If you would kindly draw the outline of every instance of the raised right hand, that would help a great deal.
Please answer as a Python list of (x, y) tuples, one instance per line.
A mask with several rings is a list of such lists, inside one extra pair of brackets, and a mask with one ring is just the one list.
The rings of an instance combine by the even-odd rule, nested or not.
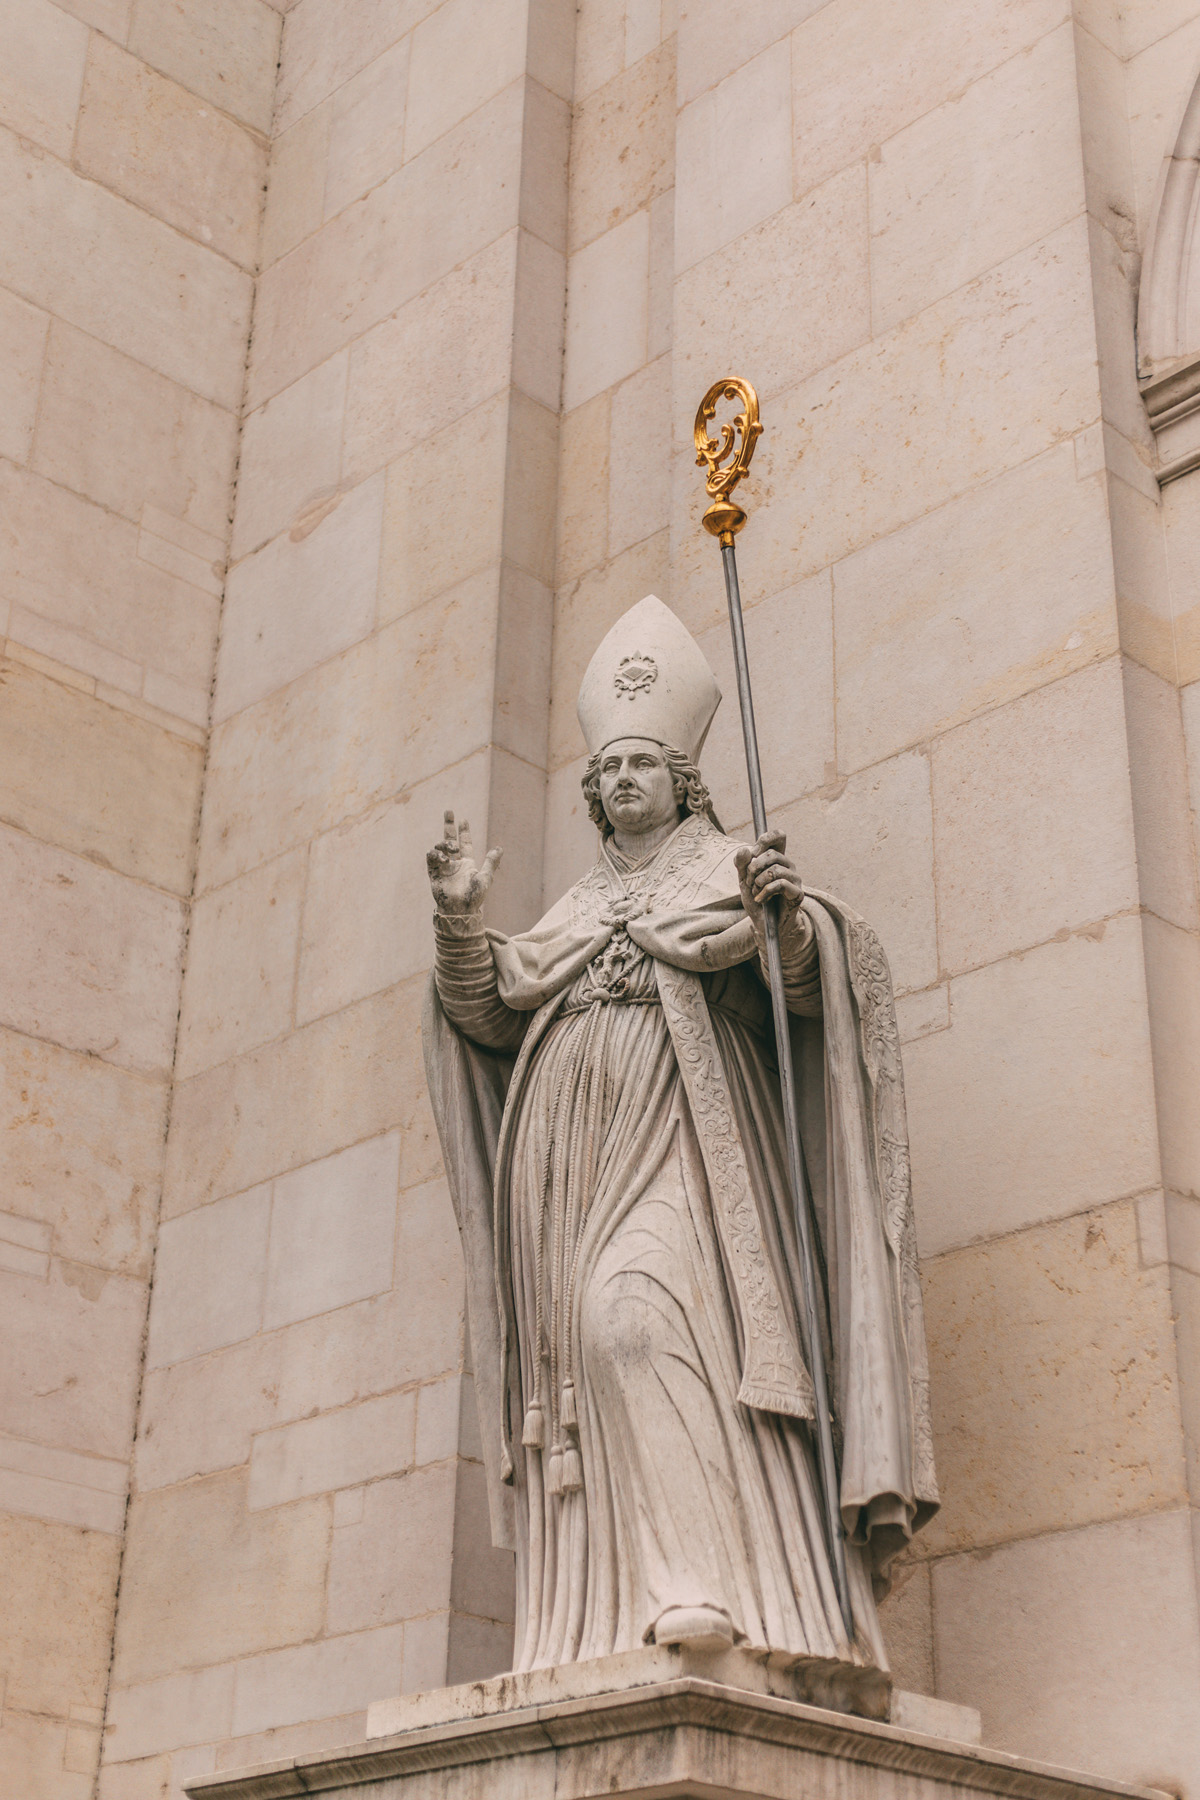
[(447, 914), (466, 914), (480, 910), (503, 852), (497, 848), (489, 851), (482, 864), (477, 866), (473, 859), (469, 824), (464, 818), (456, 827), (454, 812), (448, 810), (444, 816), (444, 838), (427, 853), (427, 865), (432, 889), (438, 911)]

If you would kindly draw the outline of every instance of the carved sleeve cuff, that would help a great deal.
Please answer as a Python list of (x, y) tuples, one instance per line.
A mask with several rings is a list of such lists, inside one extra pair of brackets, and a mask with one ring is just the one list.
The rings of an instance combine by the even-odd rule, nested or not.
[(478, 913), (459, 915), (435, 914), (435, 982), (440, 1000), (449, 1019), (468, 1037), (487, 1049), (514, 1052), (523, 1038), (528, 1016), (510, 1009), (499, 997), (494, 959)]
[[(790, 1013), (818, 1018), (822, 1011), (821, 983), (817, 940), (811, 921), (801, 908), (785, 911), (781, 919), (780, 944), (786, 1005)], [(764, 984), (770, 986), (764, 940), (759, 942), (759, 969)]]

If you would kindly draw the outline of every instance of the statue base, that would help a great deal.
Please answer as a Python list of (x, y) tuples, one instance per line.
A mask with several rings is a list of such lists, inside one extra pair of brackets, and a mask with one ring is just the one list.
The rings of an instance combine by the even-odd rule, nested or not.
[[(1163, 1800), (1106, 1779), (1035, 1763), (938, 1734), (956, 1729), (978, 1737), (978, 1714), (912, 1694), (894, 1696), (892, 1723), (814, 1705), (775, 1690), (833, 1678), (828, 1665), (807, 1665), (746, 1652), (654, 1648), (598, 1662), (511, 1676), (376, 1703), (369, 1711), (369, 1741), (359, 1746), (194, 1780), (185, 1789), (191, 1800), (287, 1800), (316, 1793), (363, 1800), (478, 1800), (796, 1800), (796, 1796), (838, 1796), (838, 1800), (928, 1800), (932, 1781), (941, 1800), (1000, 1795), (1030, 1800)], [(843, 1670), (845, 1676), (873, 1675), (877, 1687), (887, 1681), (876, 1672)], [(850, 1698), (871, 1697), (869, 1682)]]

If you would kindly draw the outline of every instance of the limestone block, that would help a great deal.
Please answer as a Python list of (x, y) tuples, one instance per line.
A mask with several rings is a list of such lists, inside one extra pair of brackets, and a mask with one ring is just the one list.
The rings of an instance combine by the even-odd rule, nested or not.
[[(388, 470), (379, 584), (379, 621), (393, 620), (500, 560), (503, 535), (502, 499), (508, 448), (509, 397), (497, 395), (400, 456)], [(413, 495), (437, 493), (437, 509), (413, 503)]]
[(214, 1766), (219, 1769), (240, 1769), (258, 1761), (279, 1759), (285, 1756), (307, 1755), (361, 1741), (365, 1730), (366, 1710), (360, 1710), (328, 1719), (318, 1719), (291, 1726), (280, 1727), (230, 1740), (216, 1747)]
[(881, 331), (960, 286), (1077, 215), (1085, 206), (1080, 156), (1073, 26), (1068, 22), (885, 142), (878, 160), (869, 164), (871, 223), (871, 301), (874, 329)]
[(1073, 448), (1064, 444), (961, 496), (838, 562), (833, 575), (838, 677), (838, 749), (843, 768), (856, 769), (1116, 649), (1116, 636), (1102, 486), (1095, 480), (1077, 480)]
[(944, 1553), (1186, 1502), (1186, 1491), (1179, 1433), (1170, 1293), (1164, 1269), (1140, 1268), (1135, 1205), (1125, 1201), (933, 1259), (923, 1270), (937, 1452), (944, 1502), (924, 1541), (928, 1552)]
[(14, 1793), (51, 1793), (59, 1800), (89, 1800), (93, 1784), (93, 1770), (84, 1773), (67, 1771), (64, 1766), (68, 1728), (64, 1721), (18, 1713), (8, 1710), (0, 1734), (0, 1779), (6, 1791)]
[(433, 956), (432, 909), (424, 854), (442, 836), (444, 808), (451, 806), (481, 833), (487, 824), (486, 769), (481, 758), (465, 770), (458, 769), (437, 775), (389, 803), (316, 839), (311, 848), (304, 934), (297, 978), (297, 1019), (302, 1024), (431, 967)]
[(1129, 55), (1124, 63), (1130, 156), (1136, 200), (1136, 214), (1139, 241), (1145, 245), (1153, 221), (1154, 207), (1165, 160), (1174, 148), (1191, 84), (1185, 72), (1195, 67), (1200, 46), (1200, 20), (1193, 15), (1179, 21), (1175, 30)]
[(107, 1677), (111, 1623), (120, 1548), (114, 1536), (5, 1514), (0, 1515), (0, 1556), (5, 1596), (7, 1726), (13, 1709), (66, 1716), (72, 1704), (102, 1706)]
[(663, 531), (629, 549), (560, 592), (555, 612), (551, 694), (550, 761), (552, 769), (579, 756), (585, 748), (574, 711), (581, 678), (599, 639), (630, 605), (629, 595), (655, 593), (670, 605), (670, 566), (668, 532)]
[(241, 1191), (284, 1170), (314, 1161), (332, 1151), (395, 1127), (401, 1128), (403, 1185), (429, 1179), (439, 1166), (425, 1089), (419, 1032), (425, 982), (418, 977), (177, 1085), (167, 1149), (164, 1218), (226, 1193)]
[(243, 426), (238, 468), (237, 501), (231, 544), (231, 555), (237, 559), (262, 546), (287, 526), (307, 537), (306, 523), (333, 508), (341, 472), (341, 452), (349, 357), (345, 351), (327, 360), (247, 416)]
[[(387, 464), (411, 446), (414, 436), (413, 408), (418, 394), (425, 396), (442, 429), (507, 387), (510, 369), (518, 235), (514, 230), (488, 246), (361, 338), (352, 348), (345, 425), (346, 480), (357, 480)], [(433, 494), (427, 475), (420, 486)]]
[(267, 153), (262, 141), (206, 102), (98, 35), (89, 60), (76, 140), (75, 163), (81, 171), (251, 270), (257, 258), (259, 219)]
[[(457, 1466), (454, 1495), (454, 1534), (450, 1603), (455, 1612), (498, 1622), (507, 1628), (507, 1637), (502, 1639), (506, 1653), (500, 1669), (511, 1667), (514, 1608), (514, 1558), (511, 1551), (493, 1547), (486, 1477), (482, 1462), (462, 1462)], [(494, 1644), (493, 1634), (485, 1634), (484, 1643)]]
[(843, 783), (839, 781), (790, 805), (772, 808), (772, 823), (787, 833), (789, 849), (810, 886), (836, 893), (870, 921), (882, 940), (898, 990), (924, 988), (937, 974), (933, 869), (933, 837), (928, 762), (921, 754), (908, 754), (891, 759)]
[[(70, 1261), (147, 1278), (156, 1216), (167, 1099), (165, 1081), (123, 1071), (97, 1057), (77, 1055), (50, 1043), (5, 1032), (0, 1035), (0, 1125), (6, 1148), (5, 1205), (21, 1215), (41, 1219), (52, 1228), (55, 1252)], [(121, 1120), (120, 1140), (114, 1140), (113, 1119)]]
[(413, 157), (522, 75), (525, 69), (527, 0), (491, 0), (482, 8), (476, 0), (447, 0), (418, 24), (412, 34), (411, 73), (405, 133), (405, 155)]
[(649, 214), (642, 209), (569, 257), (566, 338), (563, 395), (564, 410), (571, 410), (640, 368), (647, 358), (649, 243)]
[[(119, 1537), (123, 1528), (129, 1468), (124, 1458), (100, 1458), (13, 1437), (0, 1437), (0, 1507), (10, 1513)], [(17, 1270), (21, 1245), (4, 1244), (4, 1266)], [(23, 1222), (6, 1215), (5, 1234), (20, 1237)]]
[(371, 1484), (364, 1491), (363, 1519), (335, 1532), (329, 1570), (327, 1629), (332, 1633), (363, 1630), (445, 1608), (449, 1603), (455, 1534), (456, 1470), (452, 1462)]
[(197, 1669), (130, 1686), (114, 1684), (109, 1694), (106, 1716), (105, 1759), (111, 1763), (122, 1763), (229, 1736), (231, 1730), (234, 1668), (227, 1665)]
[(515, 797), (518, 788), (524, 793), (526, 778), (502, 752), (523, 760), (539, 778), (547, 757), (548, 703), (552, 652), (553, 596), (548, 586), (507, 563), (501, 570), (496, 650), (493, 731), (492, 779), (490, 801), (496, 813), (496, 829), (510, 829), (511, 805), (520, 810), (526, 802)]
[(1180, 695), (1188, 773), (1189, 791), (1194, 819), (1197, 850), (1200, 854), (1200, 683), (1193, 683), (1182, 688)]
[[(1118, 34), (1113, 44), (1105, 44), (1095, 33), (1096, 25), (1085, 17), (1079, 20), (1086, 28), (1075, 32), (1074, 54), (1085, 187), (1089, 212), (1121, 241), (1133, 241), (1138, 214), (1137, 193), (1131, 158), (1132, 129), (1126, 96), (1127, 66), (1121, 59)], [(1147, 241), (1144, 230), (1140, 242)]]
[(275, 1182), (264, 1303), (264, 1324), (269, 1329), (385, 1291), (392, 1286), (399, 1151), (398, 1133), (392, 1132), (366, 1141), (312, 1164), (286, 1172)]
[(1194, 931), (1198, 925), (1195, 859), (1188, 829), (1190, 809), (1185, 748), (1178, 689), (1133, 661), (1123, 660), (1123, 687), (1138, 864), (1138, 885), (1142, 903), (1171, 923)]
[(515, 386), (558, 418), (561, 398), (565, 333), (564, 300), (566, 280), (565, 254), (525, 229), (518, 233), (517, 265), (512, 327), (512, 380)]
[(328, 156), (325, 168), (323, 216), (327, 219), (370, 191), (395, 171), (404, 159), (405, 108), (408, 85), (410, 40), (406, 38), (377, 57), (333, 95), (328, 108)]
[(1150, 1005), (1163, 1179), (1168, 1186), (1186, 1194), (1200, 1187), (1200, 1121), (1195, 1101), (1197, 1080), (1200, 1076), (1200, 939), (1147, 913), (1142, 919), (1146, 979)]
[(935, 1686), (930, 1563), (902, 1557), (892, 1564), (890, 1592), (879, 1607), (879, 1616), (893, 1678), (898, 1687), (919, 1694), (928, 1694)]
[(548, 587), (554, 580), (555, 500), (558, 453), (558, 415), (514, 387), (509, 398), (503, 516), (503, 543), (506, 559)]
[[(1176, 31), (1185, 24), (1194, 20), (1194, 11), (1185, 0), (1151, 0), (1140, 11), (1136, 22), (1131, 21), (1122, 35), (1123, 54), (1132, 58), (1136, 56), (1148, 46)], [(1122, 25), (1126, 21), (1122, 13)]]
[(281, 1035), (292, 1023), (295, 977), (305, 879), (304, 852), (293, 852), (199, 898), (193, 905), (176, 1068), (179, 1079)]
[[(414, 1462), (417, 1467), (450, 1459), (459, 1453), (464, 1430), (462, 1395), (465, 1377), (457, 1373), (439, 1381), (428, 1383), (417, 1391), (417, 1405)], [(474, 1414), (473, 1401), (468, 1411)]]
[[(835, 767), (832, 618), (831, 582), (826, 572), (766, 600), (744, 614), (747, 648), (758, 715), (769, 724), (759, 744), (768, 809), (774, 814), (782, 804), (822, 785)], [(728, 623), (720, 622), (702, 634), (699, 640), (725, 696), (704, 746), (701, 767), (723, 822), (729, 830), (750, 820), (744, 746)], [(797, 843), (793, 848), (803, 858), (805, 849)]]
[[(755, 492), (754, 531), (742, 560), (743, 595), (748, 603), (868, 543), (1007, 468), (1012, 468), (1095, 420), (1098, 409), (1086, 226), (1080, 220), (790, 390), (774, 404), (754, 465)], [(699, 587), (713, 552), (692, 517), (702, 509), (703, 489), (681, 450), (676, 577), (681, 592)], [(922, 443), (921, 457), (899, 454), (905, 443)], [(787, 504), (771, 504), (775, 493), (792, 495)], [(806, 525), (797, 545), (796, 514)]]
[(27, 461), (32, 443), (49, 321), (46, 315), (4, 289), (0, 289), (0, 452), (19, 464)]
[(867, 341), (871, 333), (865, 174), (861, 166), (854, 166), (712, 255), (688, 282), (680, 282), (675, 303), (675, 384), (679, 410), (676, 425), (690, 444), (695, 407), (711, 381), (717, 343), (729, 366), (747, 371), (764, 401)]
[[(256, 406), (419, 294), (446, 273), (518, 223), (518, 186), (524, 94), (516, 83), (412, 159), (356, 205), (335, 217), (264, 273), (258, 287), (249, 389), (250, 404)], [(345, 286), (347, 267), (361, 271), (350, 293)]]
[(1120, 661), (1114, 657), (985, 714), (938, 739), (931, 750), (936, 844), (940, 965), (949, 972), (977, 966), (1137, 904), (1138, 876), (1128, 793), (1129, 757), (1122, 724), (1123, 704)]
[(304, 520), (234, 567), (227, 578), (214, 706), (215, 719), (224, 719), (272, 693), (362, 639), (374, 626), (385, 481), (379, 476), (362, 483), (317, 514), (317, 522), (306, 529)]
[(54, 159), (41, 156), (6, 133), (0, 136), (0, 279), (32, 301), (203, 396), (233, 409), (239, 404), (250, 303), (250, 279), (244, 272), (98, 184), (88, 183)]
[(670, 190), (674, 182), (674, 40), (667, 41), (579, 103), (572, 126), (569, 213), (569, 247), (572, 252), (608, 231)]
[[(37, 1443), (119, 1461), (128, 1455), (146, 1301), (144, 1284), (112, 1272), (54, 1259), (47, 1280), (5, 1273), (5, 1381), (0, 1396), (0, 1431)], [(102, 1508), (111, 1529), (111, 1507)]]
[(320, 1629), (323, 1585), (330, 1531), (328, 1502), (308, 1501), (265, 1515), (246, 1510), (246, 1472), (238, 1470), (132, 1498), (123, 1573), (125, 1596), (117, 1633), (113, 1678), (124, 1686), (151, 1680), (191, 1667), (221, 1662), (312, 1637)]
[[(1200, 677), (1200, 606), (1197, 602), (1197, 576), (1200, 571), (1200, 528), (1191, 483), (1170, 483), (1164, 492), (1162, 513), (1167, 546), (1170, 585), (1172, 592), (1173, 633), (1177, 662), (1173, 677), (1185, 688)], [(1156, 659), (1143, 656), (1141, 660), (1151, 663)]]
[(279, 14), (261, 0), (139, 0), (129, 41), (129, 50), (185, 87), (262, 132), (270, 132), (281, 25)]
[(557, 510), (556, 579), (560, 585), (605, 561), (607, 547), (610, 420), (611, 394), (605, 391), (562, 417), (560, 429), (560, 456)]
[[(801, 195), (835, 171), (864, 156), (906, 126), (963, 91), (974, 80), (1034, 44), (1062, 23), (1066, 10), (1059, 0), (977, 0), (968, 16), (934, 5), (911, 17), (878, 0), (837, 0), (836, 4), (815, 10), (792, 34), (794, 99), (796, 193)], [(844, 53), (848, 42), (857, 46), (860, 53), (850, 58)]]
[(919, 1241), (924, 1255), (983, 1238), (990, 1238), (1157, 1185), (1158, 1161), (1140, 933), (1137, 920), (1126, 918), (976, 971), (951, 982), (951, 1028), (909, 1043), (904, 1054)]
[(171, 1758), (165, 1756), (147, 1757), (128, 1762), (115, 1763), (106, 1759), (99, 1772), (97, 1800), (170, 1800)]
[[(140, 524), (146, 502), (223, 540), (226, 533), (236, 450), (237, 416), (56, 319), (51, 329), (32, 465), (35, 470)], [(114, 437), (113, 419), (120, 417), (127, 427)]]
[(70, 158), (90, 35), (85, 25), (46, 0), (11, 0), (0, 23), (0, 119), (9, 128), (60, 157)]
[(670, 521), (670, 395), (672, 376), (671, 359), (662, 356), (623, 382), (612, 394), (611, 422), (612, 444), (609, 459), (609, 551), (615, 555), (668, 526)]
[(579, 9), (575, 32), (574, 95), (577, 103), (581, 103), (597, 89), (621, 73), (626, 64), (625, 49), (625, 31), (627, 0), (589, 0), (589, 4)]
[(289, 8), (284, 27), (275, 124), (276, 132), (283, 132), (387, 51), (435, 7), (438, 0), (300, 0)]
[[(121, 677), (120, 668), (132, 671), (148, 664), (187, 687), (210, 679), (218, 599), (152, 564), (141, 553), (138, 530), (131, 523), (28, 472), (7, 468), (0, 475), (0, 498), (7, 512), (6, 528), (0, 536), (0, 577), (15, 604), (9, 634), (20, 641), (27, 615), (96, 645), (100, 654), (95, 666), (84, 671), (136, 692), (141, 684)], [(50, 642), (30, 646), (54, 655)], [(120, 663), (110, 671), (105, 655)]]
[(289, 1333), (281, 1333), (247, 1340), (215, 1353), (145, 1373), (139, 1417), (139, 1436), (134, 1461), (136, 1488), (142, 1493), (243, 1464), (249, 1460), (253, 1433), (275, 1423), (278, 1413), (278, 1386)]
[(297, 1500), (389, 1476), (412, 1467), (415, 1395), (395, 1393), (361, 1400), (334, 1412), (315, 1415), (260, 1433), (254, 1437), (249, 1474), (249, 1505), (252, 1512), (288, 1507)]
[(597, 859), (598, 834), (588, 814), (581, 789), (587, 758), (583, 756), (551, 773), (547, 779), (546, 822), (542, 907), (545, 911), (588, 871)]
[(732, 36), (725, 30), (719, 0), (684, 0), (679, 22), (678, 105), (686, 105), (789, 32), (818, 10), (819, 0), (751, 0), (739, 10), (738, 31)]
[(321, 226), (324, 219), (324, 199), (327, 168), (330, 109), (322, 106), (276, 137), (271, 144), (267, 193), (264, 205), (260, 254), (262, 267), (266, 269)]
[(780, 39), (681, 110), (676, 127), (676, 276), (790, 204), (793, 197), (791, 160), (792, 106), (789, 41)]
[(981, 1706), (985, 1741), (1022, 1754), (1064, 1762), (1108, 1778), (1185, 1792), (1200, 1755), (1200, 1719), (1194, 1702), (1200, 1679), (1200, 1634), (1197, 1629), (1187, 1514), (1182, 1510), (1053, 1533), (986, 1552), (937, 1560), (933, 1572), (938, 1661), (946, 1697)]
[[(1173, 589), (1178, 590), (1167, 561), (1164, 510), (1161, 504), (1110, 472), (1108, 486), (1120, 643), (1127, 654), (1173, 685), (1181, 671), (1179, 652), (1189, 634), (1173, 616)], [(1107, 444), (1125, 442), (1110, 431)]]
[(652, 202), (650, 209), (649, 289), (648, 300), (648, 356), (655, 359), (672, 348), (672, 320), (674, 277), (674, 189)]
[(250, 1338), (261, 1325), (271, 1196), (269, 1185), (218, 1201), (163, 1224), (158, 1235), (146, 1365), (153, 1369)]
[(133, 0), (64, 0), (62, 10), (103, 32), (118, 42), (124, 42), (127, 36)]
[(93, 858), (113, 869), (185, 895), (191, 885), (192, 839), (198, 807), (203, 754), (200, 748), (134, 715), (46, 677), (18, 661), (0, 661), (0, 818), (45, 841)]
[(363, 1709), (366, 1704), (395, 1690), (402, 1665), (404, 1626), (392, 1625), (376, 1630), (331, 1637), (316, 1643), (244, 1660), (236, 1666), (232, 1732), (237, 1735)]
[(119, 1066), (149, 1072), (171, 1066), (183, 930), (182, 908), (174, 898), (6, 827), (0, 827), (0, 909), (7, 924), (0, 942), (0, 1024), (101, 1056)]

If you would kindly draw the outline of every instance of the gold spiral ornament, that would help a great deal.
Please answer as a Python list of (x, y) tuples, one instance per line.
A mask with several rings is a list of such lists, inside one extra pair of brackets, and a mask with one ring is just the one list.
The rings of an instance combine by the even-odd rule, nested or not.
[[(747, 515), (731, 498), (733, 490), (747, 472), (758, 437), (762, 434), (757, 393), (752, 385), (738, 377), (730, 377), (715, 382), (701, 401), (696, 417), (694, 432), (697, 465), (707, 466), (706, 489), (713, 502), (702, 515), (705, 528), (725, 546), (732, 546), (735, 536), (745, 523)], [(742, 409), (731, 420), (721, 423), (717, 440), (709, 436), (709, 427), (722, 400), (740, 401)]]

